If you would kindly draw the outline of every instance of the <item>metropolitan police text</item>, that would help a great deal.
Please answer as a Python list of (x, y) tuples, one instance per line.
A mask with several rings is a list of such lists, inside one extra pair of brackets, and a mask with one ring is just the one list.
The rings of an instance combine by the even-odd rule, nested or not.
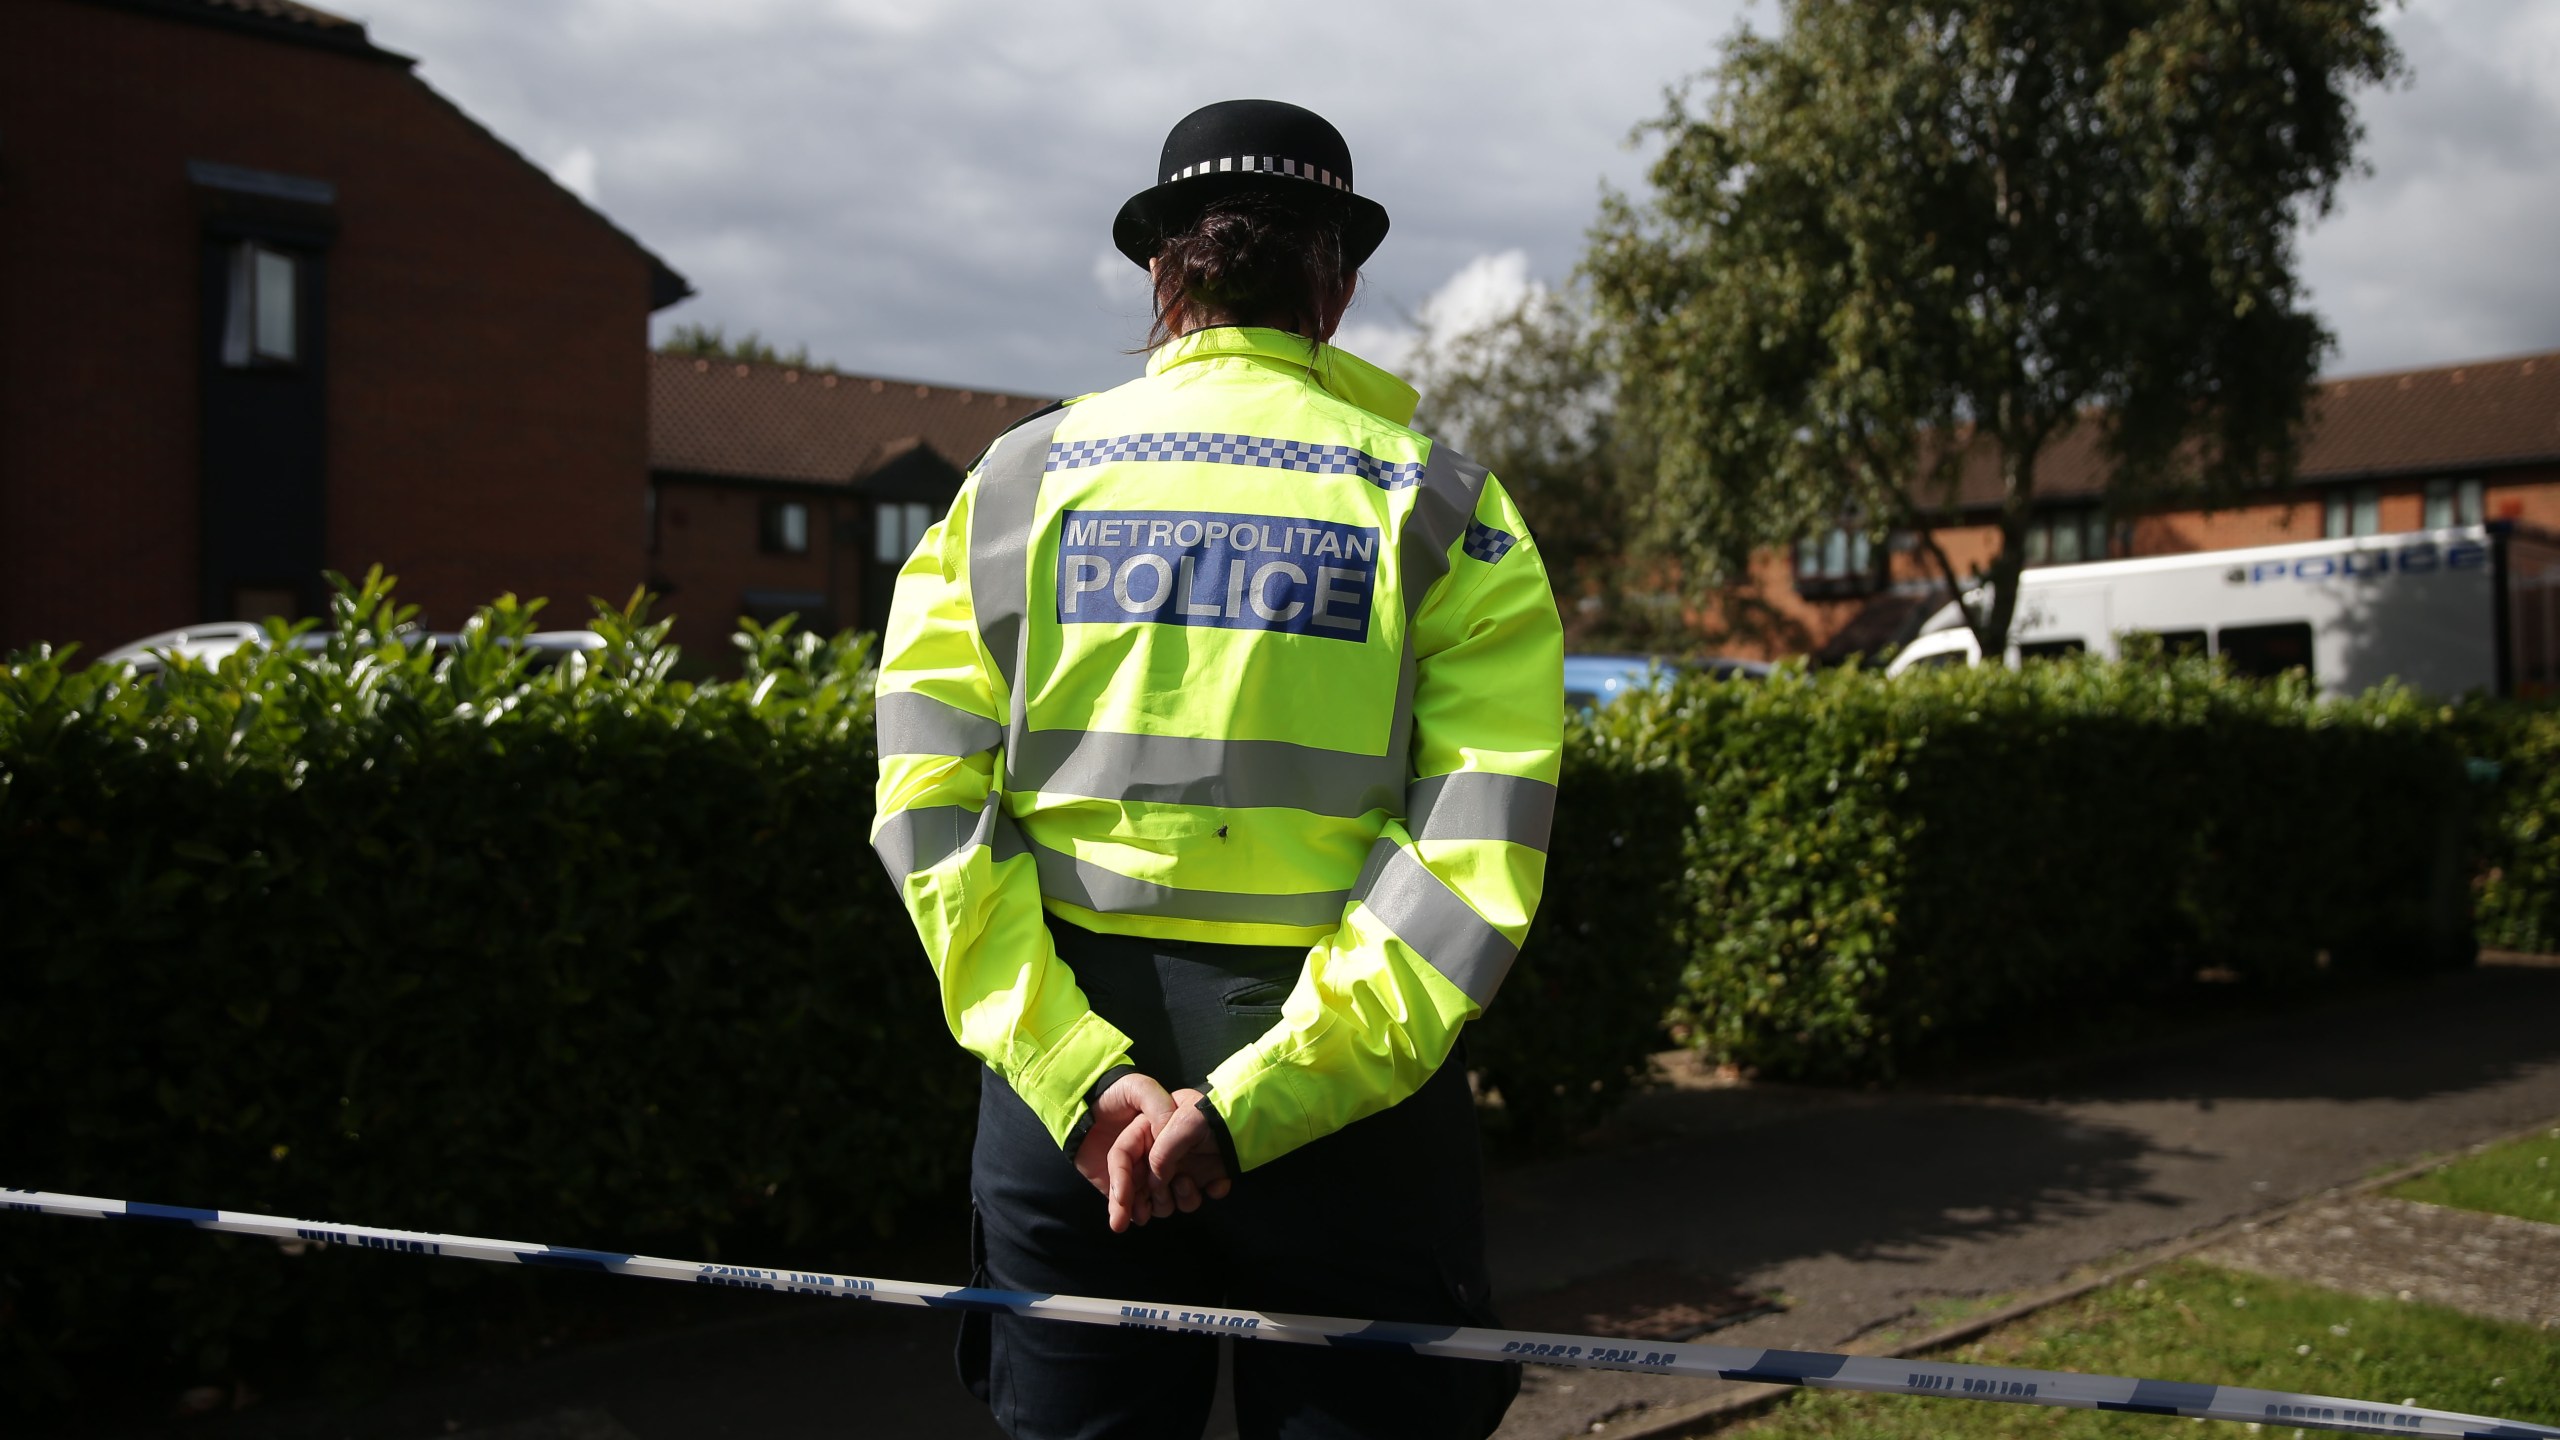
[(1367, 638), (1379, 553), (1378, 529), (1322, 520), (1221, 512), (1069, 510), (1062, 517), (1056, 569), (1059, 623), (1155, 623), (1266, 631), (1359, 641)]

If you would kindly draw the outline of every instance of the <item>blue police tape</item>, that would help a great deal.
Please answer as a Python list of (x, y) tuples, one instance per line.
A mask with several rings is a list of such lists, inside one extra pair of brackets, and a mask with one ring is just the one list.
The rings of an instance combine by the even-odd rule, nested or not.
[(705, 1263), (470, 1237), (297, 1220), (271, 1216), (0, 1188), (0, 1209), (93, 1219), (145, 1219), (188, 1224), (206, 1230), (402, 1253), (581, 1269), (631, 1276), (943, 1309), (989, 1311), (1050, 1320), (1290, 1343), (1390, 1349), (1424, 1355), (1721, 1378), (1871, 1393), (1906, 1394), (2281, 1425), (2341, 1432), (2511, 1440), (2560, 1440), (2560, 1428), (2408, 1406), (2238, 1387), (1888, 1358), (1666, 1342), (1626, 1342), (1583, 1336), (1367, 1321), (1204, 1307), (1181, 1307)]

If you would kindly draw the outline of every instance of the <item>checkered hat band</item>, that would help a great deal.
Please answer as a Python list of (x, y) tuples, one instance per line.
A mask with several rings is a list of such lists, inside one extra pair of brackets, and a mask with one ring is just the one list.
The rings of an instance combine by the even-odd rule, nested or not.
[(1419, 462), (1389, 462), (1347, 445), (1311, 443), (1235, 434), (1192, 432), (1184, 433), (1149, 433), (1051, 444), (1044, 469), (1050, 472), (1118, 463), (1183, 462), (1279, 468), (1315, 474), (1354, 474), (1387, 491), (1419, 485), (1425, 467)]
[(1350, 194), (1353, 188), (1348, 178), (1308, 163), (1284, 157), (1260, 156), (1240, 156), (1204, 161), (1164, 176), (1164, 183), (1215, 173), (1257, 172), (1279, 174), (1313, 181)]

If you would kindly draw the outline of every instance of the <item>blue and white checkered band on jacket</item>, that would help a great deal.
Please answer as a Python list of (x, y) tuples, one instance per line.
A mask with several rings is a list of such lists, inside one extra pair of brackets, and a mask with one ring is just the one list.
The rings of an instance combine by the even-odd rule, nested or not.
[(1238, 156), (1203, 161), (1164, 175), (1163, 183), (1214, 173), (1272, 173), (1310, 180), (1350, 194), (1354, 190), (1350, 180), (1314, 164), (1285, 157), (1261, 156)]
[(1209, 432), (1166, 432), (1052, 443), (1044, 468), (1052, 472), (1114, 463), (1183, 462), (1253, 466), (1322, 474), (1356, 474), (1385, 490), (1407, 489), (1421, 482), (1423, 463), (1387, 461), (1348, 445), (1313, 443), (1237, 434)]
[(1490, 564), (1499, 562), (1517, 542), (1517, 537), (1507, 532), (1470, 519), (1463, 536), (1463, 553), (1474, 559)]

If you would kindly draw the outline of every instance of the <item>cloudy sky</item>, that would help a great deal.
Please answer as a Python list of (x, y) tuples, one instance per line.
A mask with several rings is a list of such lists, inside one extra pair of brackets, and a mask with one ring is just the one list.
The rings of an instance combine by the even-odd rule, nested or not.
[[(1166, 128), (1195, 105), (1243, 94), (1289, 99), (1326, 113), (1352, 142), (1360, 185), (1396, 217), (1343, 339), (1374, 358), (1395, 359), (1418, 312), (1463, 317), (1570, 273), (1603, 183), (1640, 189), (1645, 158), (1626, 137), (1741, 21), (1771, 22), (1770, 6), (1652, 0), (1221, 3), (1206, 0), (434, 0), (320, 0), (369, 21), (376, 43), (420, 57), (424, 77), (656, 250), (700, 292), (658, 318), (752, 330), (855, 371), (1044, 394), (1098, 389), (1134, 374), (1147, 314), (1140, 274), (1108, 246), (1108, 225), (1120, 202), (1147, 183)], [(2560, 269), (2546, 258), (2560, 229), (2560, 6), (2507, 0), (2417, 0), (2393, 19), (2415, 83), (2364, 98), (2372, 169), (2304, 239), (2302, 266), (2340, 343), (2333, 374), (2560, 348)]]

